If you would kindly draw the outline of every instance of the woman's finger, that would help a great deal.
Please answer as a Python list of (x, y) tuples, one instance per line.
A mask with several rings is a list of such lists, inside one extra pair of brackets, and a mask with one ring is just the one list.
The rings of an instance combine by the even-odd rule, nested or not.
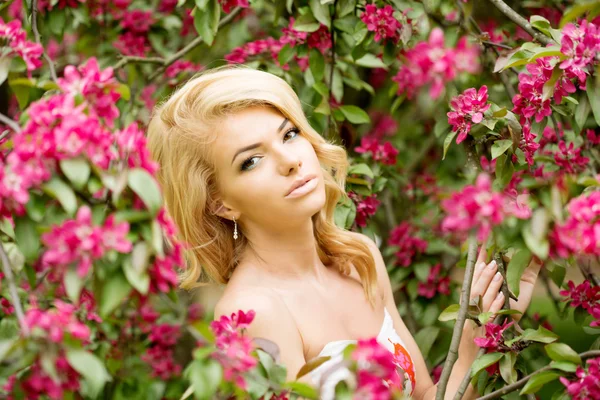
[(489, 311), (493, 313), (495, 318), (495, 314), (501, 310), (503, 305), (504, 305), (504, 295), (501, 291), (496, 296), (492, 303), (491, 303)]
[(482, 266), (485, 266), (485, 261), (487, 256), (487, 252), (485, 249), (485, 245), (482, 245), (475, 265), (475, 269), (472, 281), (473, 285), (477, 282), (481, 274), (482, 270)]
[(481, 267), (477, 281), (474, 281), (471, 292), (471, 298), (482, 296), (485, 292), (491, 281), (497, 269), (496, 263), (494, 260), (488, 264)]
[(482, 298), (482, 312), (490, 311), (490, 306), (495, 300), (502, 285), (503, 278), (500, 272), (498, 270), (494, 275)]

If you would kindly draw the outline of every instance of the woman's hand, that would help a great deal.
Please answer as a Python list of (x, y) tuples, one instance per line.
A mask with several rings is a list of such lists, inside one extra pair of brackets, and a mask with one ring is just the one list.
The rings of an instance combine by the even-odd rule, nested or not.
[[(481, 312), (488, 312), (497, 313), (502, 307), (505, 301), (503, 293), (500, 291), (503, 281), (503, 277), (499, 271), (495, 261), (488, 263), (485, 262), (488, 256), (484, 246), (482, 246), (479, 252), (475, 267), (471, 292), (471, 301), (481, 295)], [(528, 266), (524, 271), (521, 277), (518, 301), (510, 299), (510, 308), (524, 313), (530, 303), (535, 285), (542, 263), (537, 257), (533, 256)], [(522, 314), (514, 314), (513, 317), (517, 322), (520, 319)]]

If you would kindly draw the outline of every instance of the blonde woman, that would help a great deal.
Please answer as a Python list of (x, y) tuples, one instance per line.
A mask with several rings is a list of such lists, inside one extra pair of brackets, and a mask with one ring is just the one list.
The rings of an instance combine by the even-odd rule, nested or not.
[[(346, 345), (360, 338), (374, 337), (392, 352), (403, 352), (410, 360), (404, 367), (404, 390), (416, 399), (433, 399), (436, 390), (418, 347), (398, 312), (383, 259), (377, 245), (367, 236), (342, 229), (334, 224), (334, 210), (339, 199), (345, 195), (344, 186), (348, 163), (345, 148), (328, 142), (310, 126), (295, 92), (284, 80), (272, 74), (240, 66), (206, 70), (188, 81), (155, 109), (148, 133), (150, 151), (160, 166), (158, 178), (163, 190), (167, 209), (178, 228), (180, 239), (190, 245), (185, 273), (181, 280), (181, 288), (191, 289), (205, 282), (226, 284), (224, 294), (215, 308), (215, 318), (242, 310), (254, 309), (257, 315), (247, 331), (249, 335), (268, 339), (279, 345), (281, 362), (287, 367), (287, 379), (292, 380), (307, 361), (318, 356), (331, 355), (333, 363)], [(497, 279), (495, 263), (485, 264), (486, 253), (480, 252), (472, 294), (482, 296), (484, 310), (498, 311), (505, 300), (498, 293), (503, 279)], [(473, 342), (473, 336), (482, 333), (467, 324), (456, 363), (448, 386), (447, 397), (451, 398), (470, 366), (478, 349)], [(322, 386), (322, 399), (333, 398), (334, 383), (346, 377), (344, 370), (326, 374), (327, 362), (305, 379)], [(534, 265), (525, 276), (518, 308), (526, 309), (539, 267)], [(474, 397), (470, 387), (467, 397)]]

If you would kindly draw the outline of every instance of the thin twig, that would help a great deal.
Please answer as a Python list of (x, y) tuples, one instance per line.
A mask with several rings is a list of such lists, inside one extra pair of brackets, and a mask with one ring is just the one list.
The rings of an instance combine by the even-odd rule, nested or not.
[(522, 28), (528, 33), (535, 39), (541, 43), (545, 45), (552, 44), (556, 44), (553, 40), (546, 36), (536, 31), (531, 25), (525, 18), (515, 11), (502, 0), (491, 0), (489, 1), (497, 7), (501, 12), (516, 24)]
[(164, 65), (166, 60), (161, 57), (150, 57), (128, 56), (122, 56), (121, 58), (113, 68), (115, 70), (119, 69), (123, 67), (129, 63), (152, 63)]
[[(203, 38), (199, 36), (179, 51), (164, 60), (163, 66), (162, 66), (149, 76), (148, 80), (151, 81), (162, 74), (166, 68), (179, 59), (185, 55), (203, 42)], [(243, 7), (236, 7), (232, 12), (219, 21), (218, 28), (219, 29), (228, 24), (242, 11)]]
[[(471, 368), (469, 368), (458, 389), (454, 398), (454, 400), (461, 400), (464, 395), (465, 392), (471, 379)], [(484, 348), (480, 348), (477, 354), (475, 359), (479, 359), (481, 357), (486, 353), (486, 349)]]
[(5, 276), (8, 282), (9, 289), (11, 296), (13, 305), (15, 309), (16, 316), (24, 336), (29, 336), (29, 330), (25, 321), (23, 309), (21, 305), (19, 295), (18, 297), (17, 287), (14, 281), (12, 271), (12, 267), (9, 259), (2, 242), (0, 240), (0, 257), (2, 261), (2, 268)]
[[(1, 113), (0, 114), (0, 121), (12, 129), (14, 132), (18, 133), (22, 130), (21, 129), (18, 123), (7, 116)], [(0, 139), (4, 138), (8, 133), (5, 133)]]
[[(548, 370), (552, 369), (551, 365), (547, 365), (538, 370), (533, 372), (512, 384), (508, 385), (504, 387), (479, 398), (476, 400), (489, 400), (493, 399), (498, 398), (506, 394), (514, 391), (524, 386), (532, 377), (541, 373)], [(600, 356), (600, 350), (591, 350), (579, 354), (582, 360), (589, 358), (596, 357)]]
[[(32, 0), (31, 6), (32, 8), (32, 28), (35, 38), (36, 42), (41, 45), (42, 45), (40, 36), (37, 25), (37, 0)], [(51, 77), (54, 82), (57, 82), (57, 75), (55, 70), (54, 63), (48, 55), (46, 50), (44, 50), (43, 55), (48, 63), (49, 68)]]
[(498, 47), (505, 49), (511, 50), (513, 49), (511, 46), (505, 45), (501, 43), (497, 43), (485, 40), (483, 40), (479, 39), (481, 43), (491, 47), (493, 46)]
[(442, 372), (441, 376), (437, 385), (436, 400), (440, 400), (444, 399), (451, 372), (454, 364), (458, 358), (458, 350), (462, 335), (468, 309), (475, 263), (477, 256), (477, 241), (475, 236), (472, 232), (469, 237), (469, 244), (464, 278), (461, 293), (461, 302), (452, 337), (450, 348)]

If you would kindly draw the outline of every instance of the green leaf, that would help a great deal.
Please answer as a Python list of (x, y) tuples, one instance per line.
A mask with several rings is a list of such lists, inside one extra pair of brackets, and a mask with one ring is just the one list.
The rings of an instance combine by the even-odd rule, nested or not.
[(579, 106), (575, 110), (575, 118), (576, 128), (575, 132), (579, 134), (583, 128), (591, 111), (591, 107), (587, 95), (583, 94), (579, 98)]
[(348, 33), (349, 35), (353, 35), (356, 27), (360, 20), (359, 18), (353, 15), (348, 15), (342, 18), (336, 18), (334, 21), (334, 27), (340, 31)]
[(162, 205), (162, 198), (160, 189), (156, 181), (146, 170), (140, 168), (136, 168), (129, 171), (128, 178), (128, 185), (142, 200), (150, 212), (154, 215), (158, 212)]
[(12, 61), (12, 57), (8, 56), (3, 56), (1, 57), (0, 58), (0, 86), (5, 81), (8, 76), (10, 69)]
[(312, 12), (317, 21), (331, 29), (331, 19), (329, 10), (329, 6), (321, 3), (320, 0), (309, 0), (309, 5)]
[(296, 379), (298, 379), (305, 375), (309, 373), (330, 359), (331, 359), (331, 356), (324, 356), (322, 357), (317, 357), (310, 360), (305, 363), (300, 369), (297, 374)]
[(459, 304), (453, 304), (449, 306), (444, 310), (442, 312), (438, 318), (438, 320), (443, 322), (446, 321), (454, 320), (457, 318), (460, 307)]
[(517, 378), (517, 372), (514, 367), (516, 360), (516, 354), (513, 352), (509, 352), (504, 354), (504, 355), (500, 361), (500, 373), (505, 382), (509, 384), (516, 382)]
[(317, 390), (313, 387), (305, 383), (299, 382), (289, 382), (285, 384), (285, 388), (289, 389), (294, 393), (298, 395), (299, 397), (307, 399), (317, 400), (319, 397)]
[(339, 109), (350, 122), (354, 124), (370, 123), (371, 122), (370, 118), (366, 112), (360, 108), (356, 106), (352, 105), (344, 105), (339, 107)]
[(565, 361), (577, 364), (581, 364), (582, 360), (578, 353), (566, 344), (562, 343), (552, 343), (545, 346), (546, 352), (551, 359), (555, 361)]
[(281, 49), (278, 55), (278, 60), (281, 65), (285, 65), (286, 64), (292, 59), (294, 55), (296, 50), (288, 44), (285, 44)]
[(444, 160), (446, 156), (447, 152), (455, 137), (458, 133), (458, 131), (450, 131), (446, 137), (444, 141), (443, 150), (443, 156), (442, 160)]
[(374, 174), (370, 167), (367, 164), (361, 163), (357, 164), (353, 164), (349, 167), (348, 172), (348, 174), (362, 175), (367, 176), (371, 178), (374, 178)]
[(382, 68), (387, 70), (387, 66), (381, 59), (370, 53), (368, 53), (363, 56), (354, 62), (358, 65), (369, 68)]
[(576, 371), (577, 369), (577, 364), (574, 364), (570, 362), (564, 361), (553, 361), (549, 364), (551, 368), (558, 369), (566, 372), (570, 372), (572, 373)]
[(311, 13), (307, 13), (300, 16), (294, 21), (293, 29), (302, 32), (314, 32), (318, 30), (320, 26), (320, 24)]
[(111, 381), (112, 379), (101, 360), (93, 354), (85, 350), (77, 349), (71, 349), (66, 352), (67, 360), (72, 367), (84, 377), (89, 386), (90, 392), (89, 394), (91, 398), (95, 398), (102, 390), (106, 382)]
[(73, 159), (64, 159), (59, 162), (61, 170), (69, 180), (76, 188), (81, 189), (84, 187), (88, 180), (91, 172), (90, 164), (85, 159), (81, 158), (75, 158)]
[(33, 221), (26, 217), (17, 217), (15, 220), (15, 226), (14, 231), (17, 244), (21, 252), (27, 261), (31, 262), (37, 259), (39, 255), (38, 253), (40, 245), (40, 237), (36, 229)]
[(218, 30), (221, 8), (217, 0), (206, 0), (206, 7), (203, 9), (196, 8), (194, 16), (194, 25), (196, 30), (203, 40), (208, 46), (212, 46), (215, 37)]
[(414, 337), (421, 352), (424, 358), (427, 358), (432, 347), (438, 336), (440, 332), (440, 328), (433, 326), (429, 326), (420, 330)]
[(531, 329), (526, 329), (523, 334), (521, 338), (523, 340), (533, 341), (537, 342), (546, 343), (552, 343), (558, 339), (558, 335), (548, 330), (541, 326), (537, 330)]
[(67, 295), (71, 301), (76, 305), (79, 301), (80, 294), (85, 282), (84, 278), (80, 277), (77, 273), (75, 268), (69, 267), (64, 276), (64, 283)]
[(509, 288), (517, 297), (520, 291), (520, 283), (521, 277), (525, 269), (528, 265), (531, 259), (531, 252), (527, 249), (518, 249), (512, 257), (506, 269), (506, 277)]
[(589, 103), (592, 110), (593, 114), (596, 124), (600, 126), (600, 79), (595, 79), (587, 85), (587, 89), (586, 91)]
[(530, 18), (530, 23), (532, 27), (540, 31), (545, 34), (545, 35), (550, 36), (549, 32), (549, 28), (551, 28), (550, 22), (545, 18), (541, 16), (537, 15), (532, 15)]
[(560, 374), (552, 371), (545, 371), (531, 377), (519, 394), (521, 395), (533, 393), (537, 392), (543, 385), (556, 379), (561, 376)]
[(132, 288), (123, 274), (117, 273), (110, 278), (102, 287), (100, 301), (100, 314), (103, 318), (109, 315), (129, 294)]
[(473, 377), (482, 370), (496, 363), (503, 357), (504, 353), (487, 353), (476, 359), (473, 363), (471, 369), (471, 377)]
[(7, 355), (13, 350), (19, 339), (18, 338), (14, 338), (12, 339), (0, 340), (0, 362), (2, 362)]
[(74, 215), (77, 209), (77, 202), (74, 191), (73, 192), (72, 188), (59, 178), (55, 177), (49, 181), (42, 185), (42, 189), (48, 194), (53, 197), (57, 199), (64, 209), (70, 216)]
[(559, 24), (559, 27), (562, 28), (568, 23), (575, 20), (581, 16), (588, 12), (593, 12), (596, 10), (600, 10), (600, 3), (594, 0), (588, 0), (572, 6), (567, 8), (563, 13), (563, 16)]
[(116, 87), (115, 91), (120, 94), (122, 99), (125, 101), (129, 101), (131, 97), (131, 92), (129, 86), (125, 84), (121, 83)]
[[(127, 280), (131, 285), (134, 288), (143, 295), (146, 295), (148, 292), (150, 283), (150, 279), (149, 275), (144, 271), (146, 270), (139, 271), (132, 261), (133, 256), (132, 254), (132, 258), (128, 258), (124, 260), (123, 265), (123, 271)], [(146, 245), (143, 241), (137, 244), (141, 244)], [(146, 261), (147, 264), (147, 258)]]
[(496, 159), (498, 157), (503, 154), (511, 147), (513, 143), (512, 140), (498, 140), (493, 143), (491, 151), (492, 155), (492, 160)]
[(324, 75), (325, 64), (325, 60), (321, 52), (315, 48), (312, 48), (309, 53), (309, 66), (316, 82), (320, 82), (323, 81)]

